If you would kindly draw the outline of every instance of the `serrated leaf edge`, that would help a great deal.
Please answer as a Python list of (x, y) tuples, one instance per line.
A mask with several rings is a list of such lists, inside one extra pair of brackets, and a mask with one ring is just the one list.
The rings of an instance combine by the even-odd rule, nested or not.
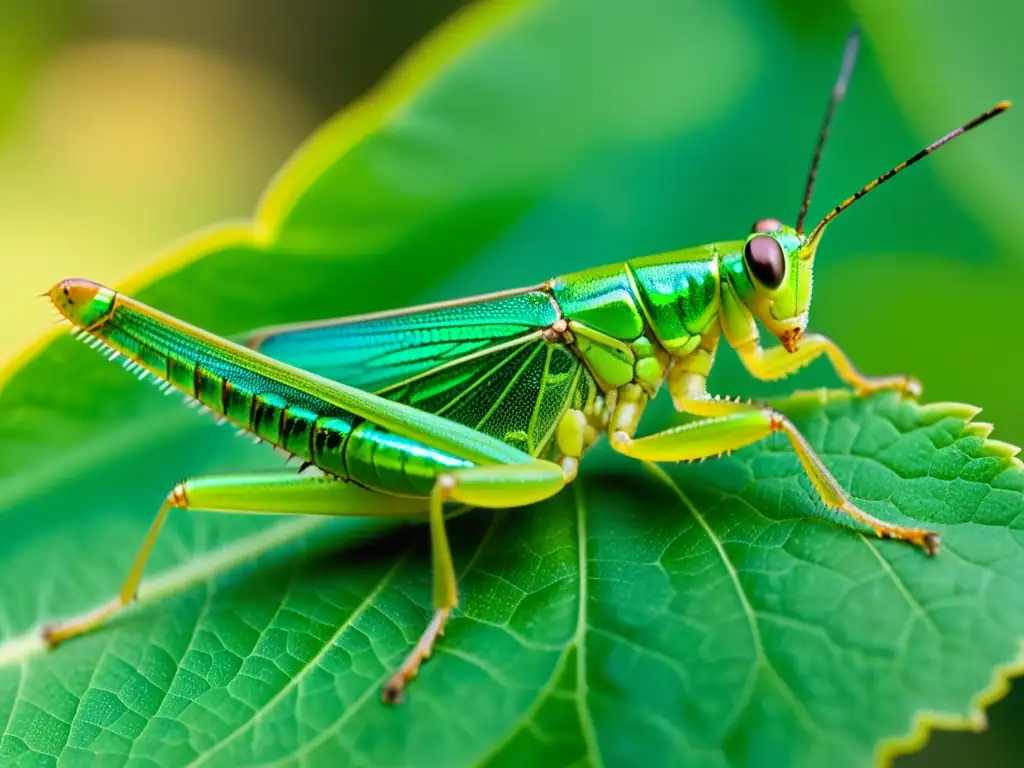
[[(988, 726), (985, 710), (1008, 694), (1012, 678), (1024, 675), (1024, 638), (1020, 638), (1020, 652), (1015, 659), (995, 667), (990, 684), (972, 698), (967, 715), (924, 710), (916, 712), (906, 734), (881, 740), (875, 750), (876, 765), (886, 768), (899, 756), (916, 752), (925, 746), (934, 730), (981, 732)], [(980, 454), (1004, 460), (1008, 470), (1024, 471), (1024, 464), (1019, 457), (1022, 448), (1007, 442), (988, 438), (994, 428), (992, 423), (971, 421), (983, 410), (979, 406), (953, 401), (945, 401), (922, 404), (911, 398), (904, 397), (914, 408), (920, 426), (928, 426), (946, 418), (958, 419), (963, 422), (959, 437), (981, 438)], [(769, 399), (768, 404), (782, 411), (810, 404), (823, 407), (834, 402), (846, 402), (858, 396), (850, 390), (823, 387), (813, 389), (797, 390), (787, 395)], [(896, 393), (889, 393), (890, 397), (902, 397)]]
[[(985, 710), (1009, 692), (1011, 679), (1024, 674), (1024, 638), (1020, 638), (1019, 656), (994, 668), (991, 683), (972, 698), (967, 715), (921, 710), (914, 714), (908, 731), (903, 735), (882, 740), (876, 747), (876, 765), (889, 767), (896, 757), (918, 751), (926, 745), (933, 730), (981, 732), (987, 725)], [(257, 554), (293, 540), (324, 524), (323, 518), (307, 518), (292, 523), (282, 524), (220, 552), (198, 557), (184, 565), (160, 574), (142, 585), (139, 602), (151, 603), (184, 591), (199, 581), (227, 571)], [(982, 453), (1005, 460), (1008, 468), (1023, 471), (1024, 465), (1016, 455), (1020, 449), (1006, 442), (986, 438), (992, 427), (986, 423), (971, 424), (970, 419), (982, 411), (977, 406), (954, 402), (943, 402), (922, 405), (910, 400), (921, 425), (929, 425), (943, 418), (962, 419), (961, 437), (980, 437)], [(0, 643), (0, 668), (22, 664), (47, 650), (38, 628)], [(838, 401), (847, 401), (856, 396), (848, 390), (821, 388), (812, 390), (798, 390), (790, 395), (773, 400), (772, 404), (783, 409), (787, 405), (818, 404), (822, 406)]]
[[(990, 683), (973, 697), (966, 715), (926, 710), (919, 711), (914, 715), (909, 731), (902, 736), (883, 740), (876, 749), (876, 765), (888, 768), (897, 757), (918, 751), (927, 744), (934, 730), (970, 732), (981, 733), (987, 726), (986, 710), (1009, 693), (1012, 679), (1024, 675), (1024, 638), (1020, 638), (1017, 657), (994, 668)], [(1004, 459), (1009, 468), (1024, 472), (1024, 463), (1017, 456), (1022, 449), (1007, 442), (987, 438), (994, 428), (991, 423), (970, 421), (983, 409), (969, 404), (954, 402), (942, 402), (920, 405), (915, 402), (917, 412), (933, 423), (944, 418), (955, 418), (964, 420), (961, 437), (976, 437), (982, 440), (981, 451), (986, 455)]]
[(1017, 657), (1009, 662), (995, 667), (990, 683), (972, 699), (967, 716), (951, 713), (923, 710), (915, 714), (909, 731), (903, 736), (882, 740), (876, 751), (876, 764), (882, 768), (889, 768), (897, 757), (919, 751), (927, 744), (934, 730), (982, 733), (987, 727), (986, 710), (1009, 693), (1012, 679), (1024, 675), (1024, 639), (1022, 639)]
[(943, 418), (956, 418), (968, 423), (972, 421), (983, 409), (973, 405), (952, 401), (947, 401), (918, 405), (918, 412), (932, 423)]

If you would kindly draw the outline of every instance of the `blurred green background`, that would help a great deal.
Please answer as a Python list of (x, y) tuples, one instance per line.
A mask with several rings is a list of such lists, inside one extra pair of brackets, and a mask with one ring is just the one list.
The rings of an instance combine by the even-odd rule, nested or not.
[[(114, 284), (150, 260), (156, 250), (206, 224), (250, 213), (270, 176), (313, 129), (372, 85), (403, 52), (460, 6), (458, 0), (387, 2), (380, 0), (178, 0), (1, 0), (0, 5), (0, 251), (6, 288), (0, 326), (0, 355), (7, 359), (50, 327), (51, 313), (35, 296), (57, 279), (75, 274)], [(551, 232), (544, 252), (517, 250), (514, 231), (481, 262), (469, 263), (443, 283), (428, 278), (433, 255), (410, 266), (402, 279), (425, 286), (424, 301), (504, 288), (635, 255), (744, 235), (753, 219), (767, 215), (793, 221), (818, 125), (849, 25), (859, 16), (866, 30), (861, 60), (825, 157), (811, 220), (873, 176), (1002, 97), (1024, 102), (1024, 53), (1012, 37), (1024, 22), (1024, 8), (1005, 0), (971, 4), (854, 0), (850, 4), (760, 0), (728, 0), (693, 13), (708, 33), (695, 36), (716, 72), (664, 72), (652, 90), (683, 81), (707, 111), (685, 131), (666, 135), (654, 126), (643, 145), (614, 148), (530, 208), (528, 228)], [(832, 226), (819, 254), (811, 327), (834, 336), (867, 373), (911, 372), (924, 380), (926, 400), (961, 400), (981, 405), (1000, 439), (1024, 444), (1024, 410), (1020, 395), (1024, 243), (1014, 215), (1024, 208), (1024, 133), (1016, 109), (861, 202)], [(969, 758), (990, 765), (1017, 765), (1023, 740), (1015, 726), (1024, 716), (1024, 685), (992, 710), (990, 731), (983, 736), (938, 733), (926, 750), (901, 764), (957, 765)], [(657, 207), (630, 198), (631, 183), (665, 190)], [(798, 384), (834, 383), (825, 366), (815, 365)], [(720, 366), (736, 368), (727, 354)]]

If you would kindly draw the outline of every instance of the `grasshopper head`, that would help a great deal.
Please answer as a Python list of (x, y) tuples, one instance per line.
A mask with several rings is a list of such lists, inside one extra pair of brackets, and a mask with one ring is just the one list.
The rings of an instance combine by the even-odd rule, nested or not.
[(62, 315), (78, 328), (91, 329), (103, 323), (112, 314), (115, 304), (116, 293), (110, 289), (88, 280), (71, 278), (63, 280), (52, 287), (47, 294), (52, 303)]
[(756, 222), (742, 249), (742, 268), (733, 270), (732, 279), (739, 298), (772, 334), (791, 352), (795, 350), (807, 325), (813, 281), (813, 258), (818, 240), (811, 241), (804, 235), (774, 219), (763, 219)]
[(803, 231), (822, 154), (836, 108), (845, 95), (859, 47), (859, 28), (855, 27), (848, 37), (839, 74), (834, 85), (805, 184), (804, 196), (795, 227), (791, 228), (774, 219), (763, 219), (756, 222), (742, 249), (742, 269), (735, 255), (727, 263), (738, 297), (790, 352), (796, 351), (807, 324), (813, 280), (813, 261), (822, 234), (829, 223), (859, 199), (950, 141), (1008, 109), (1011, 102), (1002, 101), (926, 147), (867, 184), (830, 211), (808, 234)]

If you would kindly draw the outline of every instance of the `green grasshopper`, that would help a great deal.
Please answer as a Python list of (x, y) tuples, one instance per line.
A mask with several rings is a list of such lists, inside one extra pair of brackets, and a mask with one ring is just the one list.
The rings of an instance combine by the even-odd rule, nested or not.
[[(115, 599), (91, 613), (43, 629), (51, 646), (100, 626), (134, 600), (150, 552), (170, 509), (413, 518), (428, 522), (432, 546), (434, 615), (417, 643), (383, 687), (383, 700), (396, 703), (434, 645), (459, 599), (443, 514), (446, 502), (493, 509), (523, 506), (554, 496), (575, 478), (581, 457), (606, 433), (614, 451), (644, 462), (680, 462), (713, 457), (754, 443), (778, 431), (786, 435), (823, 503), (870, 527), (878, 536), (906, 541), (933, 555), (940, 545), (937, 533), (886, 523), (857, 507), (791, 421), (765, 404), (710, 396), (705, 385), (721, 338), (734, 348), (750, 373), (761, 381), (785, 377), (824, 353), (841, 379), (861, 395), (887, 389), (918, 396), (921, 386), (909, 376), (864, 377), (830, 338), (806, 331), (815, 255), (825, 227), (856, 200), (944, 144), (1010, 107), (1004, 101), (897, 165), (833, 209), (806, 235), (803, 226), (831, 119), (851, 76), (858, 40), (855, 32), (849, 39), (817, 143), (795, 228), (767, 218), (756, 222), (747, 238), (659, 254), (562, 276), (531, 287), (391, 312), (262, 329), (234, 341), (216, 336), (93, 282), (68, 278), (46, 294), (82, 338), (166, 388), (173, 388), (250, 434), (302, 460), (301, 470), (196, 477), (175, 484), (160, 508)], [(642, 412), (664, 383), (677, 410), (694, 419), (649, 436), (636, 437)], [(758, 321), (782, 343), (766, 350), (759, 342)]]

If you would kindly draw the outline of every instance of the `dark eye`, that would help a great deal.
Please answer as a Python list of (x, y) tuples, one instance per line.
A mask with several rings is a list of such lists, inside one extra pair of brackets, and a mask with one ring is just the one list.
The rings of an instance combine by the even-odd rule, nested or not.
[(782, 282), (785, 271), (785, 261), (782, 249), (778, 242), (772, 237), (765, 235), (759, 235), (748, 240), (744, 248), (744, 259), (748, 269), (755, 279), (769, 289), (776, 289)]
[(778, 231), (782, 228), (782, 224), (779, 220), (772, 218), (764, 218), (756, 221), (753, 225), (751, 231), (753, 233), (765, 233)]

